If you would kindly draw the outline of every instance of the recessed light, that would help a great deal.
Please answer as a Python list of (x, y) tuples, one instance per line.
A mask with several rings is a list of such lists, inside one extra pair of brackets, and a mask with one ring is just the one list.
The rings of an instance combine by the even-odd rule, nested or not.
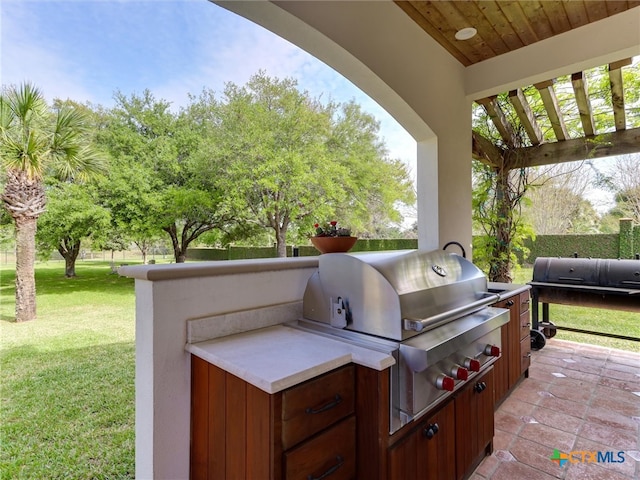
[(460, 30), (456, 32), (455, 37), (458, 40), (467, 40), (473, 37), (477, 34), (477, 30), (475, 28), (471, 27), (467, 27)]

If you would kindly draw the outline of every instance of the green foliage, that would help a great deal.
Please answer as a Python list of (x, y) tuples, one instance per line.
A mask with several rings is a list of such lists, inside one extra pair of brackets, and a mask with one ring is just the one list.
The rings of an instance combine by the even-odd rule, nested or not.
[(56, 250), (73, 265), (79, 252), (82, 240), (90, 238), (98, 242), (104, 239), (104, 235), (108, 230), (110, 223), (110, 214), (106, 209), (96, 204), (95, 197), (91, 195), (92, 190), (89, 186), (64, 183), (57, 183), (48, 189), (48, 195), (49, 199), (47, 211), (40, 217), (36, 237), (39, 253), (44, 258), (48, 258), (53, 250)]
[[(324, 104), (298, 89), (293, 79), (278, 80), (259, 72), (243, 87), (228, 83), (222, 101), (216, 102), (211, 92), (204, 92), (189, 108), (189, 115), (205, 119), (208, 126), (205, 137), (194, 156), (203, 181), (214, 183), (224, 194), (223, 203), (229, 210), (245, 215), (245, 226), (253, 237), (275, 242), (282, 256), (287, 240), (296, 244), (305, 241), (311, 232), (313, 223), (326, 218), (339, 218), (356, 232), (366, 230), (371, 224), (399, 220), (396, 202), (413, 202), (413, 192), (407, 171), (402, 163), (388, 159), (383, 145), (378, 138), (379, 124), (352, 102), (344, 105)], [(258, 227), (273, 233), (266, 237), (250, 227)]]
[(528, 252), (524, 240), (535, 235), (531, 226), (525, 222), (520, 214), (521, 204), (525, 201), (524, 196), (529, 185), (526, 169), (519, 169), (508, 171), (499, 169), (495, 170), (479, 162), (474, 162), (473, 218), (474, 226), (479, 234), (474, 241), (474, 260), (487, 274), (490, 280), (509, 283), (512, 278), (512, 271), (517, 265), (518, 256), (526, 256)]
[(581, 257), (604, 258), (618, 258), (619, 254), (619, 236), (616, 234), (592, 234), (590, 235), (540, 235), (536, 237), (534, 242), (526, 241), (530, 249), (530, 254), (524, 257), (528, 263), (532, 263), (538, 257), (569, 257), (576, 253)]
[(198, 167), (193, 161), (192, 152), (197, 151), (204, 137), (201, 133), (209, 127), (202, 122), (203, 110), (200, 105), (184, 109), (177, 115), (169, 109), (169, 103), (162, 100), (156, 100), (148, 90), (141, 96), (116, 94), (116, 108), (104, 114), (104, 126), (98, 137), (101, 143), (112, 155), (115, 167), (106, 182), (101, 183), (101, 190), (105, 205), (112, 210), (114, 222), (113, 227), (137, 244), (144, 254), (163, 231), (169, 235), (176, 261), (183, 261), (189, 244), (194, 241), (202, 234), (215, 228), (224, 229), (241, 220), (240, 216), (234, 217), (222, 202), (222, 197), (215, 182), (204, 179)]
[[(277, 257), (277, 250), (273, 247), (246, 247), (230, 246), (224, 249), (220, 248), (190, 248), (188, 253), (190, 260), (206, 261), (257, 258), (272, 258)], [(417, 239), (395, 238), (397, 239), (359, 239), (350, 251), (355, 252), (401, 250), (418, 249)], [(305, 245), (301, 245), (297, 247), (300, 256), (316, 256), (320, 254), (313, 246)], [(287, 256), (292, 256), (292, 246), (287, 246)]]

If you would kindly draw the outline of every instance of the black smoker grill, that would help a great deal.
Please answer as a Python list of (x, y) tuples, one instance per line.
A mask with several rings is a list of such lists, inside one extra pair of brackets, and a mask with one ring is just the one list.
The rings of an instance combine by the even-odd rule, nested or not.
[[(556, 327), (549, 319), (549, 303), (621, 310), (636, 312), (640, 312), (640, 260), (617, 260), (582, 258), (551, 258), (541, 257), (536, 259), (533, 272), (533, 279), (530, 283), (532, 299), (532, 330), (531, 334), (532, 348), (539, 349), (545, 345), (545, 338), (552, 338), (558, 329), (606, 336), (628, 340), (640, 341), (638, 338), (564, 327)], [(539, 302), (542, 302), (542, 322), (539, 321)]]

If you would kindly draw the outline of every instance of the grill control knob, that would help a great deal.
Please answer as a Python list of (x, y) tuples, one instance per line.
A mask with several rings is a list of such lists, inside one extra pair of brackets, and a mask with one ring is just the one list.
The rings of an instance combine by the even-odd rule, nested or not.
[(441, 390), (449, 391), (453, 391), (455, 384), (454, 380), (452, 377), (442, 374), (437, 377), (436, 382), (436, 387)]
[(500, 356), (500, 347), (493, 345), (487, 345), (485, 348), (484, 353), (485, 355), (490, 356), (496, 357)]
[(467, 357), (464, 362), (464, 367), (465, 367), (469, 370), (475, 372), (479, 372), (480, 370), (480, 362), (476, 359), (474, 359)]
[(454, 379), (463, 380), (467, 380), (468, 378), (468, 370), (465, 368), (458, 366), (454, 366), (451, 371), (451, 375)]

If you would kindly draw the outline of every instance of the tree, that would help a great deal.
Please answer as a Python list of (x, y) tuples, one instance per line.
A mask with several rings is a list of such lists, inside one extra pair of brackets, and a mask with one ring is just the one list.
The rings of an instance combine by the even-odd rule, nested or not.
[(346, 193), (346, 202), (337, 208), (337, 215), (343, 224), (347, 224), (359, 232), (359, 236), (366, 238), (381, 238), (388, 229), (390, 224), (401, 224), (403, 219), (401, 211), (404, 206), (414, 205), (416, 197), (415, 190), (406, 164), (399, 160), (390, 158), (385, 144), (379, 137), (379, 122), (372, 116), (363, 111), (359, 105), (352, 101), (340, 106), (339, 115), (335, 118), (329, 142), (329, 150), (334, 161), (345, 168), (350, 174), (340, 181)]
[(148, 90), (142, 96), (134, 95), (127, 97), (118, 92), (115, 96), (117, 105), (107, 113), (103, 128), (98, 138), (101, 144), (107, 148), (113, 158), (114, 167), (108, 181), (100, 186), (107, 205), (111, 208), (115, 224), (124, 230), (139, 246), (154, 239), (156, 232), (165, 232), (170, 236), (176, 262), (185, 262), (188, 246), (205, 232), (215, 229), (230, 229), (239, 221), (222, 201), (224, 197), (219, 190), (214, 179), (204, 177), (193, 159), (194, 152), (203, 152), (199, 145), (203, 140), (210, 125), (203, 118), (197, 106), (185, 108), (178, 114), (173, 113), (168, 102), (155, 99)]
[(40, 91), (31, 83), (24, 83), (19, 87), (11, 86), (3, 88), (0, 98), (0, 161), (4, 169), (4, 190), (1, 196), (5, 208), (13, 218), (16, 232), (16, 322), (36, 319), (36, 288), (34, 270), (37, 220), (46, 210), (46, 194), (43, 181), (46, 174), (50, 174), (61, 179), (86, 178), (103, 170), (102, 158), (92, 146), (90, 138), (90, 124), (84, 110), (65, 105), (51, 111)]
[(353, 102), (344, 105), (322, 104), (307, 93), (298, 91), (296, 82), (291, 79), (277, 80), (259, 72), (243, 87), (227, 84), (223, 101), (218, 105), (219, 119), (216, 129), (212, 132), (207, 150), (213, 156), (204, 158), (202, 171), (219, 180), (227, 201), (241, 211), (245, 209), (250, 213), (247, 223), (273, 231), (279, 257), (286, 256), (287, 234), (292, 230), (294, 241), (304, 241), (311, 232), (313, 223), (337, 219), (354, 230), (363, 231), (378, 222), (386, 223), (388, 219), (400, 219), (395, 202), (413, 202), (413, 190), (406, 168), (402, 162), (389, 159), (383, 144), (377, 137), (379, 126), (373, 117), (365, 113)]
[(593, 180), (589, 172), (584, 170), (581, 161), (544, 168), (540, 167), (533, 169), (537, 174), (536, 182), (529, 190), (526, 196), (528, 200), (523, 209), (523, 214), (538, 235), (564, 234), (571, 233), (597, 233), (598, 216), (593, 207), (584, 197), (588, 187)]
[(640, 154), (616, 156), (612, 172), (605, 181), (606, 186), (615, 194), (616, 207), (613, 212), (619, 218), (626, 217), (634, 219), (636, 223), (640, 224)]
[(65, 277), (70, 278), (76, 276), (75, 267), (76, 260), (81, 250), (82, 239), (89, 238), (99, 241), (104, 239), (110, 225), (110, 215), (106, 209), (98, 205), (90, 189), (85, 186), (62, 182), (48, 189), (48, 203), (46, 212), (40, 218), (38, 231), (36, 236), (40, 252), (48, 258), (52, 250), (57, 250), (65, 260)]

